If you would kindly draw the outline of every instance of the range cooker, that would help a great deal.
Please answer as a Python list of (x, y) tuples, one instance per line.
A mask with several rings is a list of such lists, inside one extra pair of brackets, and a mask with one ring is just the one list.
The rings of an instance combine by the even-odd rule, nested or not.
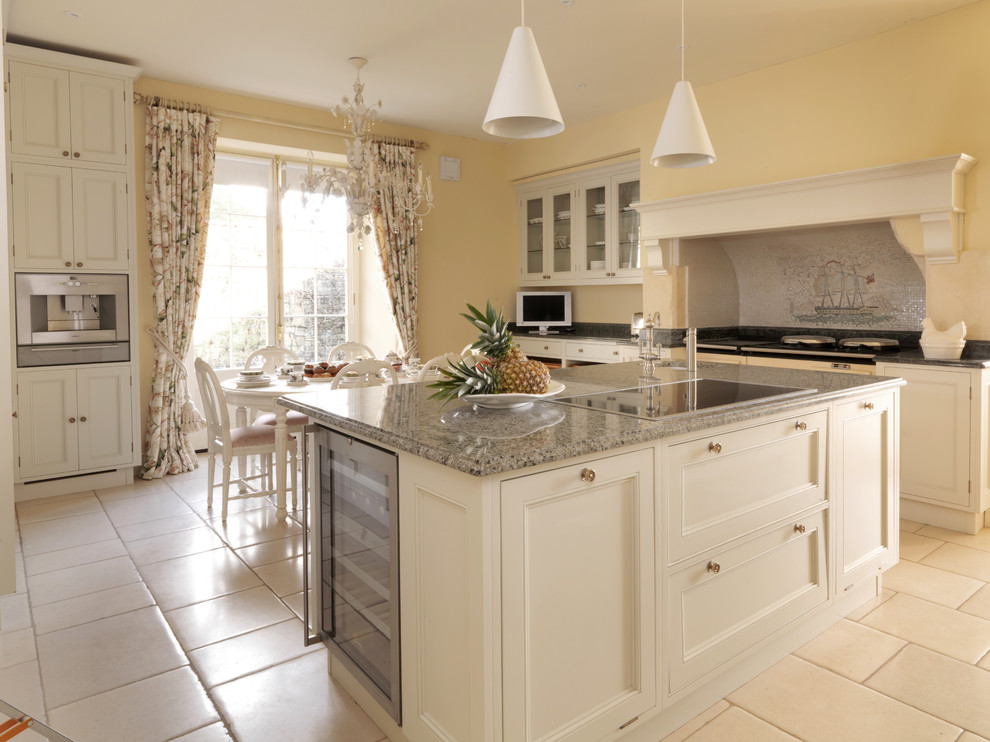
[(803, 360), (817, 360), (831, 362), (840, 367), (848, 367), (855, 364), (873, 365), (878, 355), (899, 352), (900, 344), (897, 339), (874, 337), (852, 337), (839, 339), (823, 335), (786, 335), (778, 339), (721, 338), (698, 340), (697, 349), (702, 352), (786, 358), (790, 357)]

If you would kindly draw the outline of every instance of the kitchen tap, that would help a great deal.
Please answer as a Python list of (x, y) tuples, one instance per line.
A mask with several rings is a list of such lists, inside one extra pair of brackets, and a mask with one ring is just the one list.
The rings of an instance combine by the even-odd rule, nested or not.
[[(661, 349), (659, 343), (655, 344), (654, 329), (660, 323), (660, 316), (658, 311), (647, 317), (640, 332), (640, 357), (644, 362), (644, 376), (651, 377), (655, 369), (655, 361), (659, 359), (659, 354)], [(644, 332), (646, 333), (645, 346), (645, 350), (643, 337)]]
[(693, 376), (697, 374), (697, 361), (696, 357), (697, 349), (697, 328), (687, 328), (685, 340), (687, 356), (687, 370), (689, 374)]

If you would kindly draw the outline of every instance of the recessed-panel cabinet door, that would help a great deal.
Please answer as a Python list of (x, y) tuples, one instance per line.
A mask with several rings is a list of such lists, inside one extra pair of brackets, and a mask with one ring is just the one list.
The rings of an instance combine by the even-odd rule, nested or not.
[(132, 463), (134, 454), (132, 450), (130, 392), (130, 369), (126, 367), (93, 367), (77, 370), (78, 398), (79, 466), (84, 469)]
[(128, 266), (127, 246), (128, 242), (127, 226), (126, 175), (120, 172), (83, 169), (75, 169), (72, 176), (73, 188), (73, 204), (74, 266), (81, 269), (126, 270)]
[(502, 572), (503, 739), (515, 742), (601, 740), (656, 705), (656, 645), (653, 450), (614, 456), (507, 481), (501, 486)]
[(18, 268), (64, 269), (73, 265), (72, 169), (65, 167), (12, 162), (10, 166), (12, 179), (12, 210), (14, 265)]
[(10, 123), (11, 153), (33, 155), (71, 159), (70, 120), (69, 71), (12, 61), (8, 65), (10, 80), (10, 104), (9, 109)]
[(77, 437), (79, 424), (77, 419), (76, 378), (74, 369), (19, 373), (17, 383), (17, 398), (19, 461), (19, 474), (23, 478), (60, 474), (78, 469)]
[(120, 164), (126, 163), (124, 80), (80, 73), (72, 73), (70, 81), (72, 160)]

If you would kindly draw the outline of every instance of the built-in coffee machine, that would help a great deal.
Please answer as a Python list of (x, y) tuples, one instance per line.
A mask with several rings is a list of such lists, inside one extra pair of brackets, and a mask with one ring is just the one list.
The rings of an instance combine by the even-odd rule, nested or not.
[(121, 274), (80, 274), (16, 273), (14, 283), (16, 320), (17, 367), (27, 367), (128, 361), (130, 353), (128, 318), (128, 276)]

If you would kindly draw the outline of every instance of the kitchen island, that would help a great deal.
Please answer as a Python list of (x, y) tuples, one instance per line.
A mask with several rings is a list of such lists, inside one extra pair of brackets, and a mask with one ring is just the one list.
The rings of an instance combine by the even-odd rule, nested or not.
[[(388, 572), (387, 593), (397, 595), (398, 637), (392, 636), (402, 680), (399, 725), (344, 663), (331, 654), (331, 671), (394, 741), (618, 740), (655, 741), (880, 592), (880, 573), (897, 561), (897, 447), (899, 379), (702, 363), (694, 384), (683, 369), (664, 365), (641, 387), (641, 364), (625, 363), (554, 371), (566, 390), (525, 410), (476, 409), (462, 400), (442, 406), (428, 399), (430, 389), (417, 384), (298, 394), (279, 401), (347, 440), (377, 446), (397, 459), (398, 567)], [(755, 390), (773, 395), (742, 401), (703, 392), (705, 388)]]

